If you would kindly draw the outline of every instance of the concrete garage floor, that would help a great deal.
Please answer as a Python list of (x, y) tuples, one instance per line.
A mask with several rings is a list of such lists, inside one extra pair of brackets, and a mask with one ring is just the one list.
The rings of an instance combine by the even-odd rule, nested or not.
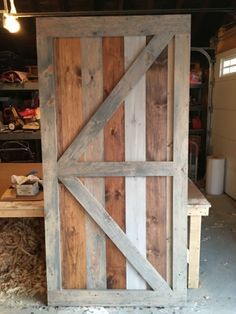
[(61, 308), (47, 307), (42, 305), (42, 301), (28, 300), (22, 300), (0, 301), (0, 314), (41, 314), (45, 313), (54, 314), (68, 314), (72, 313), (85, 314), (131, 314), (129, 313), (142, 314), (160, 313), (167, 314), (171, 313), (180, 314), (198, 313), (209, 314), (236, 314), (236, 202), (224, 194), (220, 196), (209, 196), (208, 198), (212, 205), (210, 212), (210, 217), (203, 217), (202, 237), (201, 256), (200, 289), (192, 289), (188, 291), (188, 301), (183, 307), (171, 308), (98, 308)]

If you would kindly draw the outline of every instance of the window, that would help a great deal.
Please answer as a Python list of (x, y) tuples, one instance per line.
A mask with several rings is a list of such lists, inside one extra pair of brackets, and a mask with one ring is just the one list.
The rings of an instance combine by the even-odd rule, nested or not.
[(224, 58), (221, 59), (220, 76), (224, 76), (229, 74), (236, 73), (236, 55), (230, 57)]

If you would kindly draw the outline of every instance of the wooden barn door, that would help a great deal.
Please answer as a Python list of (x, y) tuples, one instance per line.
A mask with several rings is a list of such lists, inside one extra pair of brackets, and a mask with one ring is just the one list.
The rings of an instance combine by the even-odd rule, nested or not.
[(149, 306), (175, 304), (186, 297), (187, 246), (186, 241), (187, 173), (189, 42), (190, 18), (186, 16), (163, 16), (43, 18), (37, 20), (38, 62), (39, 66), (44, 182), (48, 295), (48, 304), (61, 305), (145, 305)]

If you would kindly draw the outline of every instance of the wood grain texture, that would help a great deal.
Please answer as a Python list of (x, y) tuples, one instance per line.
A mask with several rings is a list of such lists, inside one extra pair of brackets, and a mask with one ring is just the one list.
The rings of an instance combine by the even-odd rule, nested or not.
[(3, 218), (15, 218), (20, 217), (18, 218), (29, 217), (44, 217), (44, 202), (42, 201), (35, 201), (31, 202), (27, 201), (10, 201), (12, 202), (6, 201), (0, 201), (0, 217)]
[(39, 82), (39, 87), (41, 118), (41, 131), (42, 153), (43, 164), (44, 184), (44, 194), (45, 200), (44, 204), (45, 208), (45, 227), (46, 249), (47, 279), (47, 290), (57, 290), (61, 288), (61, 255), (59, 234), (60, 232), (60, 214), (59, 209), (58, 182), (56, 174), (57, 168), (57, 133), (56, 120), (57, 120), (56, 111), (54, 77), (53, 54), (53, 40), (49, 38), (45, 38), (37, 26), (37, 42), (38, 60)]
[[(87, 122), (102, 101), (103, 97), (103, 76), (102, 53), (102, 38), (81, 38), (80, 42), (81, 46), (81, 62), (82, 84), (82, 116), (83, 122)], [(93, 220), (86, 214), (86, 248), (87, 288), (90, 289), (106, 289), (106, 260), (105, 239), (105, 235)], [(88, 146), (84, 155), (84, 160), (89, 161), (102, 161), (104, 156), (103, 131), (100, 131), (95, 137), (93, 141)], [(85, 185), (98, 201), (104, 205), (105, 199), (104, 178), (86, 178), (83, 180)]]
[(192, 205), (193, 206), (195, 205), (200, 207), (203, 206), (208, 206), (210, 207), (211, 205), (204, 195), (201, 192), (193, 182), (189, 179), (188, 180), (188, 205)]
[(199, 286), (199, 277), (200, 263), (200, 259), (201, 229), (201, 221), (202, 217), (200, 216), (192, 216), (191, 215), (190, 220), (189, 231), (190, 229), (189, 238), (189, 255), (188, 276), (188, 288), (198, 288)]
[(236, 27), (234, 26), (228, 29), (226, 28), (224, 29), (220, 29), (218, 32), (218, 40), (216, 50), (216, 54), (219, 54), (229, 50), (234, 49), (236, 48), (235, 38), (236, 34)]
[(55, 291), (49, 292), (50, 304), (60, 306), (109, 306), (117, 306), (121, 307), (120, 311), (122, 312), (122, 307), (129, 307), (133, 306), (146, 307), (171, 306), (175, 307), (183, 305), (184, 299), (178, 296), (167, 297), (161, 293), (157, 291), (139, 291), (135, 290), (131, 291), (113, 290), (100, 291), (96, 290), (91, 291), (85, 290), (75, 291), (77, 290), (66, 290), (62, 291)]
[(103, 127), (116, 111), (129, 92), (149, 68), (165, 47), (173, 36), (173, 33), (166, 33), (161, 36), (154, 36), (148, 44), (129, 68), (128, 70), (115, 86), (99, 108), (65, 152), (59, 161), (59, 166), (64, 166), (69, 163), (74, 159), (78, 159), (80, 155), (84, 152), (88, 144)]
[[(170, 42), (168, 46), (168, 63), (167, 68), (168, 66), (167, 97), (167, 161), (173, 161), (173, 124), (174, 102), (174, 64), (175, 60), (174, 51), (174, 37)], [(170, 286), (172, 286), (172, 266), (173, 262), (172, 257), (172, 240), (173, 236), (172, 232), (173, 228), (173, 223), (172, 219), (173, 213), (173, 177), (167, 177), (167, 202), (166, 206), (167, 210), (166, 215), (166, 221), (167, 227), (166, 231), (167, 241), (167, 254), (166, 252), (167, 264), (166, 279)]]
[[(96, 290), (91, 291), (85, 290), (75, 291), (77, 290), (65, 290), (63, 291), (55, 291), (49, 292), (50, 304), (60, 306), (113, 306), (126, 307), (136, 306), (143, 307), (148, 306), (146, 307), (171, 306), (182, 306), (184, 299), (178, 296), (167, 297), (158, 291), (139, 291), (135, 290), (131, 291), (113, 290), (100, 291)], [(118, 310), (122, 312), (122, 309)]]
[(187, 181), (188, 141), (188, 126), (189, 104), (189, 77), (190, 55), (190, 41), (189, 34), (175, 35), (175, 60), (174, 83), (174, 126), (173, 130), (174, 138), (173, 156), (174, 160), (178, 165), (179, 169), (175, 174), (173, 180), (173, 288), (183, 295), (186, 295), (187, 289), (187, 271), (186, 266), (187, 256), (187, 205)]
[[(128, 161), (145, 161), (146, 159), (146, 105), (146, 79), (145, 81), (146, 76), (144, 75), (129, 93), (125, 100), (125, 159)], [(126, 201), (126, 235), (136, 247), (142, 255), (146, 257), (146, 178), (142, 177), (130, 177), (126, 179), (125, 185)], [(124, 37), (125, 49), (125, 67), (127, 70), (139, 53), (146, 45), (146, 36), (140, 36), (136, 37)], [(127, 261), (126, 272), (127, 280), (126, 289), (146, 289), (146, 283), (139, 275), (133, 267)]]
[[(80, 39), (57, 39), (55, 45), (56, 84), (57, 89), (57, 102), (58, 112), (57, 116), (59, 155), (60, 156), (70, 144), (81, 128), (83, 123), (82, 116), (81, 73), (81, 66), (80, 43)], [(62, 261), (62, 284), (63, 288), (86, 288), (86, 251), (85, 228), (85, 213), (83, 209), (65, 188), (61, 185), (60, 190), (61, 233)]]
[(175, 163), (171, 162), (157, 162), (153, 161), (147, 162), (132, 161), (122, 162), (78, 162), (74, 161), (69, 165), (65, 167), (60, 167), (58, 170), (58, 176), (62, 177), (65, 176), (70, 176), (93, 177), (116, 176), (136, 177), (157, 176), (173, 176), (176, 169)]
[(59, 178), (64, 184), (67, 188), (82, 205), (90, 216), (91, 216), (118, 248), (128, 260), (136, 270), (150, 286), (153, 290), (157, 290), (161, 293), (164, 293), (170, 297), (174, 294), (166, 282), (149, 262), (143, 256), (130, 241), (122, 230), (115, 222), (112, 218), (107, 212), (104, 208), (93, 196), (82, 183), (79, 179), (71, 177), (72, 178)]
[[(167, 73), (168, 69), (167, 65), (168, 55), (168, 48), (166, 48), (156, 60), (147, 73), (147, 160), (166, 161), (167, 159), (167, 95)], [(166, 216), (167, 212), (167, 194), (166, 187), (167, 181), (166, 177), (151, 177), (147, 179), (147, 258), (166, 280), (167, 258), (167, 220)]]
[[(119, 37), (112, 38), (108, 37), (103, 39), (103, 48), (104, 94), (105, 98), (111, 91), (123, 75), (124, 71), (124, 43), (123, 38)], [(124, 104), (122, 103), (118, 109), (104, 127), (104, 160), (110, 162), (115, 161), (120, 162), (124, 160)], [(125, 227), (125, 195), (124, 178), (119, 176), (115, 177), (105, 177), (105, 187), (106, 199), (105, 208), (111, 216), (124, 231)], [(126, 287), (125, 266), (125, 258), (112, 242), (111, 240), (107, 239), (106, 245), (107, 251), (107, 287), (114, 289), (121, 289)]]
[(190, 15), (161, 15), (157, 16), (152, 15), (152, 16), (112, 16), (103, 17), (105, 16), (95, 17), (61, 17), (57, 18), (53, 17), (42, 22), (39, 18), (38, 21), (39, 30), (48, 37), (98, 37), (121, 36), (145, 36), (157, 34), (162, 35), (167, 32), (176, 32), (174, 33), (190, 32)]
[[(112, 305), (137, 304), (166, 305), (172, 302), (176, 305), (179, 298), (184, 299), (186, 295), (186, 215), (185, 206), (187, 202), (187, 194), (185, 190), (187, 186), (187, 117), (189, 65), (189, 41), (190, 17), (174, 16), (153, 18), (145, 16), (133, 18), (129, 17), (103, 18), (42, 19), (38, 21), (38, 49), (40, 56), (41, 101), (45, 108), (42, 125), (45, 137), (45, 159), (47, 163), (43, 166), (47, 171), (46, 182), (47, 189), (46, 196), (47, 249), (48, 295), (49, 303), (65, 305)], [(69, 273), (70, 287), (83, 288), (79, 291), (62, 289), (61, 280), (60, 257), (67, 258), (60, 253), (59, 203), (57, 173), (61, 173), (64, 166), (76, 172), (76, 166), (95, 136), (100, 132), (118, 109), (129, 93), (154, 62), (173, 37), (181, 29), (184, 34), (176, 36), (175, 46), (174, 77), (174, 144), (173, 163), (170, 167), (165, 164), (166, 170), (174, 172), (173, 191), (173, 290), (148, 260), (144, 258), (122, 230), (88, 189), (78, 178), (65, 176), (59, 178), (74, 197), (65, 198), (66, 190), (62, 190), (63, 208), (68, 205), (69, 221), (76, 220), (80, 216), (82, 224), (81, 229), (72, 228), (65, 231), (69, 240), (64, 237), (63, 241), (69, 243), (70, 247), (65, 248), (69, 254)], [(152, 39), (117, 84), (89, 121), (74, 121), (78, 116), (78, 111), (82, 112), (81, 101), (81, 77), (80, 50), (78, 46), (81, 40), (71, 37), (91, 37), (110, 36), (114, 36), (116, 31), (122, 36), (135, 35), (141, 36), (152, 35)], [(77, 204), (76, 200), (80, 202), (87, 212), (113, 242), (141, 276), (154, 291), (104, 291), (83, 291), (86, 286), (86, 263), (85, 214)], [(58, 49), (53, 53), (53, 40), (62, 36), (66, 36), (71, 38), (54, 40), (65, 44), (60, 47), (61, 57), (58, 58)], [(57, 102), (55, 102), (54, 82), (59, 86)], [(54, 75), (52, 65), (57, 69), (58, 64), (62, 75)], [(140, 170), (129, 165), (127, 169), (139, 174)], [(78, 42), (77, 47), (68, 46), (69, 41)], [(77, 103), (70, 104), (68, 99), (73, 100), (73, 95), (76, 95)], [(56, 116), (55, 103), (59, 105), (60, 110)], [(64, 219), (63, 226), (67, 226), (66, 215), (60, 217)], [(91, 163), (85, 171), (92, 173)], [(158, 131), (157, 135), (160, 142), (162, 131)], [(161, 98), (158, 93), (158, 103), (163, 103)], [(66, 114), (67, 110), (73, 113), (73, 117)], [(62, 122), (66, 124), (66, 129), (61, 129)], [(63, 132), (67, 129), (67, 134), (61, 139)], [(166, 162), (171, 160), (167, 152)], [(63, 263), (63, 271), (67, 267), (67, 263)], [(56, 118), (58, 118), (59, 125), (56, 129)], [(164, 117), (160, 110), (158, 118)], [(70, 64), (64, 69), (61, 64)], [(84, 259), (81, 261), (81, 247)], [(156, 217), (150, 217), (154, 222)], [(157, 125), (152, 126), (156, 131)], [(75, 279), (71, 276), (74, 271)], [(58, 156), (61, 158), (57, 164)], [(105, 170), (100, 168), (100, 173)], [(80, 243), (77, 239), (83, 239)], [(64, 146), (62, 150), (62, 141)]]

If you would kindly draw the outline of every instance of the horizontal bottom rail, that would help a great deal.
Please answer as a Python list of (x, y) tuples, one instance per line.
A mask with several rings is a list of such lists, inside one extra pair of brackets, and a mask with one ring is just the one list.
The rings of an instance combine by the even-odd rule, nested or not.
[(171, 298), (163, 294), (158, 293), (157, 291), (137, 290), (74, 290), (64, 289), (66, 290), (54, 291), (48, 291), (48, 301), (49, 305), (66, 306), (120, 306), (124, 307), (135, 306), (171, 306), (184, 305), (186, 298), (182, 296), (177, 295), (172, 297)]

